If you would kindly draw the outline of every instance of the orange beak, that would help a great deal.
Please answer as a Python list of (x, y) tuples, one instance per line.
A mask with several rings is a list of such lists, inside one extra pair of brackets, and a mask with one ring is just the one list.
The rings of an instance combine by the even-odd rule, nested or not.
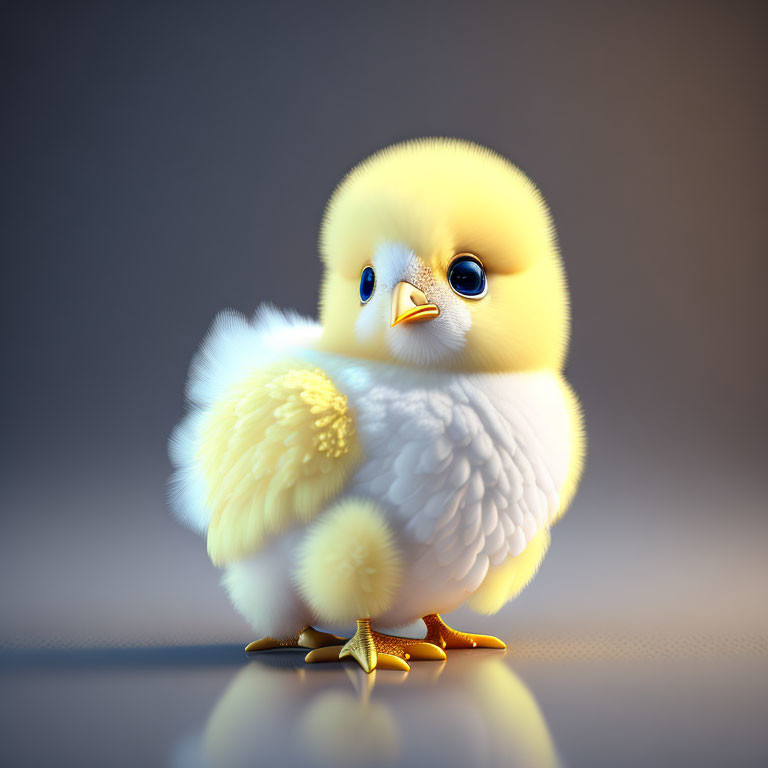
[(440, 310), (437, 305), (428, 303), (424, 293), (413, 285), (405, 281), (401, 281), (394, 288), (392, 296), (391, 328), (401, 323), (414, 323), (423, 322), (439, 316)]

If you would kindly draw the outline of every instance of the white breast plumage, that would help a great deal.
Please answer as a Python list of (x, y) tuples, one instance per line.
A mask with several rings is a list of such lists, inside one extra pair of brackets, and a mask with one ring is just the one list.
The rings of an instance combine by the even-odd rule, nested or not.
[(444, 574), (470, 592), (478, 587), (491, 565), (499, 565), (506, 557), (520, 555), (537, 532), (548, 526), (559, 507), (559, 494), (567, 474), (569, 450), (569, 422), (564, 398), (556, 377), (550, 373), (464, 375), (428, 373), (359, 361), (336, 361), (335, 377), (354, 405), (365, 457), (348, 493), (373, 498), (386, 509), (401, 536), (436, 560)]

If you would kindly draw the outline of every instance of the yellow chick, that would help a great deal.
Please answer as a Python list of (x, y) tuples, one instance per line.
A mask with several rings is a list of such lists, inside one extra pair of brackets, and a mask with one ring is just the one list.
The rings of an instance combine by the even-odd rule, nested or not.
[[(345, 176), (329, 202), (321, 229), (320, 250), (324, 267), (319, 323), (264, 306), (250, 319), (231, 311), (220, 313), (192, 363), (187, 390), (189, 412), (171, 436), (172, 508), (179, 519), (206, 537), (209, 556), (224, 572), (223, 582), (235, 606), (263, 638), (246, 647), (250, 651), (283, 646), (309, 647), (308, 662), (354, 657), (368, 673), (375, 668), (409, 669), (408, 661), (445, 659), (444, 648), (506, 647), (499, 639), (453, 630), (439, 616), (465, 603), (480, 613), (495, 613), (530, 581), (548, 549), (551, 525), (563, 514), (575, 490), (582, 467), (585, 441), (580, 405), (562, 375), (569, 333), (568, 294), (550, 213), (539, 191), (518, 168), (488, 149), (464, 141), (427, 138), (399, 144), (374, 154)], [(380, 629), (407, 625), (421, 617), (428, 629), (422, 641), (385, 634)], [(338, 627), (357, 623), (350, 640), (314, 628)]]

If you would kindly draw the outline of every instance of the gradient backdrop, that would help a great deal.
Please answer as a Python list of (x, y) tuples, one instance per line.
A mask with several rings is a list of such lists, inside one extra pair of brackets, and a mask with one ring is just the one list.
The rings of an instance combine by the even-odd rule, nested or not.
[(533, 585), (497, 617), (471, 619), (471, 628), (516, 637), (760, 636), (768, 630), (766, 464), (768, 170), (766, 6), (761, 3), (436, 3), (338, 4), (52, 3), (4, 3), (0, 20), (2, 111), (0, 151), (2, 289), (2, 486), (0, 490), (0, 645), (7, 647), (236, 642), (254, 639), (226, 600), (200, 539), (175, 524), (165, 507), (167, 433), (180, 417), (186, 365), (216, 311), (228, 306), (250, 313), (262, 300), (314, 314), (320, 270), (315, 239), (325, 201), (344, 172), (372, 151), (397, 140), (430, 135), (458, 136), (489, 145), (518, 163), (540, 186), (553, 209), (572, 290), (574, 328), (568, 375), (584, 403), (590, 440), (586, 474), (573, 508), (555, 531), (551, 552)]

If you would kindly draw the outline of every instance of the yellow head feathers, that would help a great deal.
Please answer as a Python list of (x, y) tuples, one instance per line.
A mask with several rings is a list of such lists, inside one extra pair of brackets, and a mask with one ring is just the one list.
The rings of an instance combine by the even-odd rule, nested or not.
[[(549, 211), (539, 191), (519, 169), (492, 151), (468, 142), (446, 139), (426, 139), (399, 144), (380, 151), (357, 166), (342, 181), (329, 202), (320, 234), (320, 250), (325, 269), (320, 305), (324, 348), (354, 357), (370, 358), (442, 370), (485, 371), (560, 369), (564, 360), (569, 328), (567, 291)], [(488, 292), (479, 300), (459, 295), (449, 285), (448, 274), (457, 254), (470, 253), (484, 268)], [(404, 282), (416, 289), (411, 297), (415, 304), (432, 303), (439, 311), (424, 314), (425, 322), (391, 325), (392, 292)], [(373, 299), (360, 301), (361, 272), (370, 266), (376, 273)]]

